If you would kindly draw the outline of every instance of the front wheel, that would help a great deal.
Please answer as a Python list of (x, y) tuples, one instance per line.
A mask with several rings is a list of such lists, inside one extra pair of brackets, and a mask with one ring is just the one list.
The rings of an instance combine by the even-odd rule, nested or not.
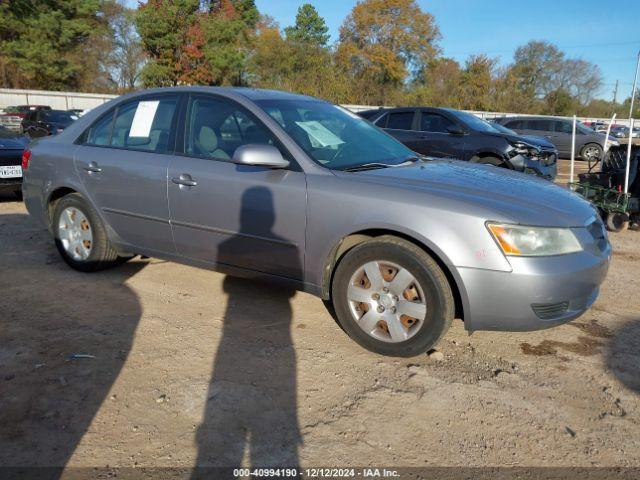
[(341, 260), (335, 272), (332, 285), (332, 300), (338, 321), (347, 334), (360, 345), (373, 352), (389, 356), (408, 357), (426, 352), (434, 346), (449, 328), (454, 316), (454, 301), (452, 291), (445, 274), (432, 257), (419, 247), (405, 240), (390, 236), (383, 236), (362, 243), (350, 250)]
[(95, 210), (78, 194), (69, 194), (58, 201), (55, 207), (52, 222), (52, 229), (54, 233), (56, 247), (66, 263), (76, 270), (87, 272), (96, 271), (110, 267), (122, 262), (116, 251), (111, 245), (107, 237), (105, 229)]

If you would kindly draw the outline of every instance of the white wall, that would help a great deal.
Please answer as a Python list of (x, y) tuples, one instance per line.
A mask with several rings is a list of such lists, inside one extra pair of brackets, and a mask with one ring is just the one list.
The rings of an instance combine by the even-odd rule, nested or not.
[(117, 96), (117, 95), (86, 93), (47, 91), (9, 89), (0, 89), (0, 109), (8, 106), (25, 105), (48, 105), (55, 109), (60, 109), (65, 110), (75, 108), (86, 110), (93, 108), (102, 104)]
[[(0, 89), (0, 109), (8, 106), (23, 105), (48, 105), (55, 109), (61, 109), (65, 110), (73, 108), (77, 108), (85, 110), (93, 108), (104, 103), (118, 96), (105, 94), (27, 90), (5, 89)], [(522, 115), (513, 113), (497, 112), (468, 111), (481, 118), (489, 120), (496, 117)], [(352, 105), (343, 105), (346, 109), (356, 112), (368, 109), (379, 108), (375, 106)], [(609, 122), (609, 118), (580, 117), (579, 120), (584, 121), (602, 121)], [(630, 121), (627, 119), (616, 119), (616, 124), (628, 126)]]

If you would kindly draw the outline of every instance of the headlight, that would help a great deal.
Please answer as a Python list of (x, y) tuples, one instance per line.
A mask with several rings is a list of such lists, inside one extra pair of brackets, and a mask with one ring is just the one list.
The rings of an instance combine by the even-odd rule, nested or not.
[(582, 251), (582, 247), (572, 231), (567, 228), (554, 228), (513, 225), (504, 225), (488, 223), (487, 227), (505, 255), (514, 256), (548, 256), (566, 254)]
[(521, 155), (526, 156), (534, 160), (538, 160), (542, 149), (524, 142), (516, 142), (511, 144), (512, 148), (510, 152), (511, 156)]

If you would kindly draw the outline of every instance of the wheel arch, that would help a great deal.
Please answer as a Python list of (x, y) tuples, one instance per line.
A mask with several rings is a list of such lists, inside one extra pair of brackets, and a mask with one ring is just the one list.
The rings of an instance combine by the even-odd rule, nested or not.
[(346, 253), (358, 245), (368, 240), (385, 235), (397, 237), (412, 243), (422, 249), (434, 259), (446, 276), (454, 296), (455, 308), (455, 318), (465, 319), (466, 303), (466, 293), (460, 279), (446, 261), (443, 253), (436, 247), (409, 234), (384, 228), (370, 228), (351, 233), (345, 236), (334, 245), (325, 261), (322, 282), (322, 298), (329, 299), (332, 281), (336, 268)]
[(47, 223), (49, 228), (51, 228), (51, 223), (53, 214), (57, 201), (69, 194), (80, 193), (76, 189), (66, 186), (61, 186), (54, 189), (50, 192), (46, 198), (45, 206), (45, 210)]

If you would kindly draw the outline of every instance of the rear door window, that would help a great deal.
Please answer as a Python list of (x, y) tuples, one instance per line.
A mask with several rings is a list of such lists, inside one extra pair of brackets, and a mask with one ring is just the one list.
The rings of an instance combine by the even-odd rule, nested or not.
[(552, 122), (549, 120), (536, 119), (534, 120), (527, 120), (525, 123), (526, 129), (530, 130), (541, 131), (553, 131), (552, 126)]
[(395, 112), (389, 114), (388, 122), (387, 123), (386, 128), (390, 129), (405, 130), (412, 130), (412, 125), (414, 116), (414, 112)]
[(111, 129), (113, 124), (114, 110), (101, 118), (91, 126), (87, 135), (85, 144), (100, 146), (109, 146), (111, 139)]
[(521, 120), (517, 120), (513, 121), (505, 122), (504, 126), (510, 129), (517, 130), (523, 129), (523, 123), (525, 123)]
[(171, 128), (177, 104), (177, 97), (161, 97), (163, 98), (136, 100), (122, 105), (118, 107), (114, 121), (109, 146), (160, 153), (166, 153), (169, 149), (169, 140), (171, 132)]

